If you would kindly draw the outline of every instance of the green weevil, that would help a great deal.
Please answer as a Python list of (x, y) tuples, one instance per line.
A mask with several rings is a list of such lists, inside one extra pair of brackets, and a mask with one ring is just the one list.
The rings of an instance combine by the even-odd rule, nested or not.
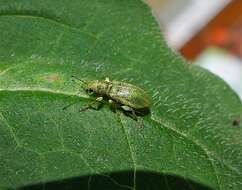
[(151, 104), (150, 98), (144, 90), (134, 85), (127, 83), (119, 81), (110, 81), (108, 77), (104, 80), (97, 80), (85, 81), (78, 78), (74, 76), (71, 76), (77, 80), (81, 81), (83, 83), (82, 87), (89, 95), (93, 95), (95, 96), (95, 100), (80, 110), (81, 111), (83, 111), (87, 109), (92, 108), (94, 104), (103, 102), (103, 101), (107, 100), (109, 104), (110, 104), (116, 109), (117, 107), (120, 108), (126, 112), (130, 112), (132, 117), (136, 120), (138, 120), (137, 117), (136, 113), (140, 110), (146, 110), (150, 108)]

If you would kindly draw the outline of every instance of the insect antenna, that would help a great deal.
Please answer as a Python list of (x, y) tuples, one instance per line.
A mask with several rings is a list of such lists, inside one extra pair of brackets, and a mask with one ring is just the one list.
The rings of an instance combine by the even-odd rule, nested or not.
[(72, 75), (71, 77), (76, 80), (80, 81), (85, 84), (87, 84), (87, 82), (77, 77)]
[[(85, 85), (83, 86), (82, 87), (82, 88), (86, 89), (85, 88), (84, 86), (88, 84), (87, 83), (87, 82), (73, 75), (71, 77), (76, 80), (80, 81)], [(64, 107), (63, 106), (63, 110), (65, 110), (71, 106), (79, 102), (80, 102), (80, 100), (76, 100), (78, 101), (75, 101), (71, 103)], [(76, 93), (78, 94), (81, 92)]]

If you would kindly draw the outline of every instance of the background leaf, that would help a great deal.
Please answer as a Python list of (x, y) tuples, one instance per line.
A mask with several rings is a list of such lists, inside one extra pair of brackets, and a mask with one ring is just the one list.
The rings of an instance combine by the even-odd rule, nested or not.
[[(0, 188), (14, 188), (22, 186), (34, 188), (51, 188), (53, 183), (66, 189), (70, 189), (84, 185), (90, 189), (115, 189), (158, 189), (162, 186), (167, 189), (238, 189), (242, 189), (242, 131), (241, 126), (232, 126), (233, 120), (240, 117), (242, 108), (241, 103), (238, 98), (221, 80), (205, 71), (187, 64), (169, 49), (161, 36), (159, 28), (149, 8), (138, 0), (37, 0), (0, 0), (0, 158)], [(141, 118), (144, 128), (137, 128), (137, 122), (122, 114), (114, 114), (107, 105), (98, 111), (91, 110), (81, 113), (77, 110), (91, 100), (83, 91), (77, 96), (81, 84), (71, 82), (70, 75), (76, 75), (85, 80), (104, 79), (107, 75), (112, 79), (129, 82), (145, 89), (152, 98), (153, 104), (150, 115)], [(81, 101), (64, 112), (63, 107), (75, 100)]]

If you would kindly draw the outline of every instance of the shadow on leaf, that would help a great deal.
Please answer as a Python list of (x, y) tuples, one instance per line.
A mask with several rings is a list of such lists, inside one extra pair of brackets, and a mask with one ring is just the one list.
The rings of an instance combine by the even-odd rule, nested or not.
[(56, 189), (61, 190), (73, 190), (82, 189), (97, 190), (95, 189), (102, 190), (122, 190), (126, 189), (147, 190), (181, 190), (212, 190), (212, 188), (206, 186), (198, 183), (191, 180), (176, 176), (171, 175), (167, 175), (156, 173), (151, 172), (137, 171), (136, 176), (135, 189), (134, 186), (133, 179), (134, 179), (132, 171), (121, 171), (123, 172), (106, 173), (104, 174), (90, 175), (79, 177), (70, 178), (61, 180), (47, 182), (44, 184), (35, 184), (22, 187), (18, 188), (20, 190), (43, 190), (41, 189), (50, 190)]

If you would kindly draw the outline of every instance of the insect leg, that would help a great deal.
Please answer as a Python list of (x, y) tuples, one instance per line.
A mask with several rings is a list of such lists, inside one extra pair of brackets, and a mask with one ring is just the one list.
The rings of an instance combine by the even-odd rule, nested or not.
[[(86, 111), (86, 110), (91, 108), (94, 109), (98, 110), (99, 106), (100, 106), (103, 99), (103, 97), (97, 97), (99, 98), (95, 98), (97, 99), (95, 100), (84, 107), (79, 110), (81, 112)], [(98, 106), (94, 107), (95, 103), (97, 105)]]
[(116, 113), (116, 112), (118, 108), (116, 102), (112, 101), (114, 100), (109, 99), (108, 101), (110, 105), (111, 110)]
[(108, 101), (110, 105), (113, 105), (113, 100), (109, 99)]
[(68, 106), (63, 107), (63, 110), (65, 110), (71, 106), (79, 102), (80, 102), (80, 100), (76, 100), (78, 101), (75, 101), (67, 105)]
[(123, 105), (123, 106), (120, 107), (125, 111), (130, 112), (131, 112), (131, 115), (130, 115), (133, 119), (139, 123), (139, 127), (142, 127), (143, 126), (142, 122), (138, 119), (138, 117), (135, 112), (134, 109), (128, 106)]
[(137, 122), (138, 118), (136, 114), (135, 113), (135, 112), (131, 107), (123, 105), (123, 106), (120, 107), (125, 111), (131, 112), (132, 114), (131, 113), (132, 118), (136, 120)]
[[(65, 110), (71, 106), (79, 102), (80, 102), (80, 98), (79, 100), (73, 102), (64, 107), (63, 106), (63, 110)], [(76, 95), (80, 94), (81, 92), (81, 91), (80, 89)]]
[(106, 77), (105, 80), (106, 82), (110, 82), (110, 81), (109, 77)]

